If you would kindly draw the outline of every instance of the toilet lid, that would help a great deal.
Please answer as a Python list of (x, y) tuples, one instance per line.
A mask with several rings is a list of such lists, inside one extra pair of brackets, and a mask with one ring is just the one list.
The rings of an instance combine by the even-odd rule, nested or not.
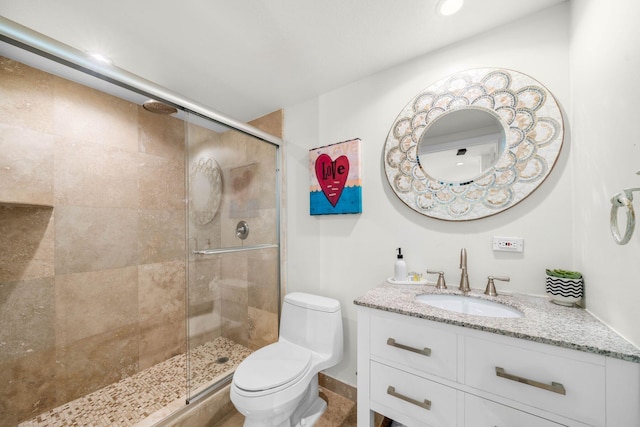
[(258, 350), (249, 356), (239, 365), (234, 374), (233, 381), (238, 388), (248, 391), (262, 391), (274, 388), (295, 380), (306, 372), (311, 362), (311, 351), (287, 342), (277, 342)]

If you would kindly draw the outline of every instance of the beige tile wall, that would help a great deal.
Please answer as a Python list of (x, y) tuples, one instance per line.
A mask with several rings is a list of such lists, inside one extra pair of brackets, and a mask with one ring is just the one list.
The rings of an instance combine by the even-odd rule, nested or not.
[[(275, 197), (271, 183), (276, 179), (273, 148), (237, 132), (216, 133), (189, 124), (190, 158), (202, 150), (212, 152), (224, 170), (224, 198), (218, 214), (207, 227), (190, 228), (190, 239), (185, 239), (185, 124), (176, 118), (151, 114), (141, 107), (0, 57), (0, 280), (0, 425), (9, 426), (135, 373), (185, 351), (185, 249), (194, 250), (196, 238), (199, 248), (236, 245), (233, 229), (239, 219), (231, 214), (231, 204), (238, 196), (227, 196), (234, 190), (231, 169), (249, 167), (255, 174), (248, 179), (248, 196), (254, 199), (249, 211), (252, 230), (248, 244), (276, 242)], [(243, 253), (190, 259), (188, 301), (191, 345), (202, 343), (218, 336), (229, 337), (253, 349), (277, 340), (277, 250)], [(281, 136), (282, 111), (257, 120), (255, 125)]]
[(0, 245), (0, 403), (0, 426), (9, 426), (116, 381), (185, 351), (185, 239), (184, 122), (171, 117), (153, 115), (136, 105), (0, 57)]

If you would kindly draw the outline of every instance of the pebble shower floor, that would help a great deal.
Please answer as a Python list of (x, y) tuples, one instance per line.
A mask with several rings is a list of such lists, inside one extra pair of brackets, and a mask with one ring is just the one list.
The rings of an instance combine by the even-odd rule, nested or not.
[[(186, 399), (185, 390), (186, 355), (182, 354), (174, 357), (125, 379), (48, 411), (20, 424), (19, 427), (106, 426), (144, 426), (146, 419), (169, 405), (178, 403), (182, 407)], [(235, 369), (238, 364), (250, 354), (251, 350), (225, 338), (220, 337), (194, 349), (191, 354), (191, 364), (193, 375), (190, 389), (194, 391), (212, 383), (218, 378)], [(229, 358), (224, 363), (220, 363), (221, 358)]]

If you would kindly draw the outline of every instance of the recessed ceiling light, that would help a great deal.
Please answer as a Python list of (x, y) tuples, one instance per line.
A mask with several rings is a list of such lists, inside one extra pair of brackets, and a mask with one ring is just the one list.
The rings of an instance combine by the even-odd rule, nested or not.
[(465, 164), (463, 162), (459, 162), (455, 164), (457, 165), (455, 166), (461, 166)]
[(463, 6), (464, 0), (440, 0), (437, 4), (436, 9), (437, 13), (443, 16), (449, 16), (454, 14), (458, 12)]

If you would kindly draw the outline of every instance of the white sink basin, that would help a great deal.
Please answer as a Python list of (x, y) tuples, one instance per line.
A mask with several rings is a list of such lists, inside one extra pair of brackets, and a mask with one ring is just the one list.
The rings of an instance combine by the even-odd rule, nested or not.
[(497, 302), (460, 295), (436, 294), (424, 294), (416, 296), (417, 302), (429, 305), (438, 308), (460, 313), (488, 317), (511, 318), (518, 318), (523, 316), (522, 312), (512, 307)]

